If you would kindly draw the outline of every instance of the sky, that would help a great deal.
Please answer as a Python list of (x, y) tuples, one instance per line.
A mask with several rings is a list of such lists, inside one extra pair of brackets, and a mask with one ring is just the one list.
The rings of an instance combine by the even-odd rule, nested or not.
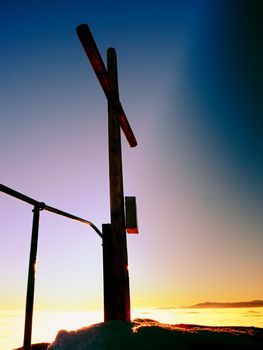
[[(89, 24), (104, 61), (107, 47), (116, 47), (118, 58), (120, 99), (138, 141), (137, 148), (131, 148), (122, 137), (124, 184), (125, 196), (136, 196), (140, 234), (127, 236), (132, 308), (182, 306), (207, 301), (223, 302), (262, 299), (263, 193), (263, 134), (262, 107), (263, 59), (262, 23), (263, 7), (261, 1), (218, 1), (214, 0), (132, 1), (15, 1), (0, 3), (1, 82), (0, 87), (0, 145), (1, 183), (49, 205), (90, 220), (99, 227), (110, 220), (107, 142), (107, 101), (78, 40), (75, 29), (81, 23)], [(36, 310), (95, 310), (103, 308), (102, 253), (101, 240), (90, 227), (41, 211), (36, 282), (35, 303)], [(2, 193), (0, 197), (0, 282), (0, 310), (24, 309), (32, 222), (32, 207)]]

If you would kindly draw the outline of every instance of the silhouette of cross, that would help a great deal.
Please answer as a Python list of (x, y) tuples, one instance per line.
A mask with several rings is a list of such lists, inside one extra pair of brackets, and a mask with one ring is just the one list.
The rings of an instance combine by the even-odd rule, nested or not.
[[(117, 69), (117, 61), (115, 49), (111, 48), (107, 49), (107, 70), (104, 64), (94, 39), (88, 25), (83, 24), (77, 27), (77, 34), (86, 53), (108, 101), (109, 156), (110, 194), (111, 224), (103, 225), (103, 265), (104, 287), (104, 320), (119, 320), (130, 321), (130, 299), (129, 284), (128, 261), (125, 218), (124, 208), (123, 181), (120, 128), (122, 129), (131, 147), (135, 147), (137, 142), (126, 116), (119, 99)], [(137, 224), (134, 230), (135, 234), (137, 231)]]

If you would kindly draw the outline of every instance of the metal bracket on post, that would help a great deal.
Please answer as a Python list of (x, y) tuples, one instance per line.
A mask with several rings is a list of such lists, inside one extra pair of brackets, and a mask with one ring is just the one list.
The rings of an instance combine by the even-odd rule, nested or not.
[(26, 303), (25, 326), (24, 331), (24, 337), (23, 350), (30, 350), (31, 348), (32, 325), (33, 313), (34, 296), (35, 280), (36, 265), (37, 249), (38, 241), (39, 221), (40, 211), (44, 209), (45, 205), (44, 203), (39, 203), (34, 206), (33, 213), (32, 235), (31, 240), (30, 257), (29, 261), (28, 278), (27, 290)]
[(125, 199), (125, 223), (126, 231), (130, 234), (137, 234), (139, 233), (138, 229), (137, 218), (136, 199), (136, 197), (134, 196), (126, 196)]

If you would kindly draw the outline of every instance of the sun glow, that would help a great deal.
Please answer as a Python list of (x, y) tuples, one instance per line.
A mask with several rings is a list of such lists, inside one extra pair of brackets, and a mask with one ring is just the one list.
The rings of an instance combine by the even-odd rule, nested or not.
[[(162, 309), (152, 308), (136, 309), (132, 310), (132, 320), (143, 320), (143, 326), (151, 326), (157, 322), (163, 323), (162, 327), (174, 329), (179, 325), (196, 324), (203, 326), (246, 326), (263, 327), (263, 307), (259, 308), (211, 309), (182, 309), (172, 308)], [(32, 343), (45, 342), (50, 342), (54, 340), (58, 332), (63, 329), (68, 331), (75, 330), (94, 324), (103, 322), (103, 311), (77, 312), (49, 312), (35, 311), (33, 319)], [(24, 312), (20, 311), (0, 311), (0, 329), (1, 339), (0, 350), (13, 349), (20, 347), (23, 342), (24, 320)], [(138, 322), (138, 326), (133, 326), (133, 332), (138, 331), (142, 322)]]
[[(98, 311), (88, 312), (44, 312), (40, 311), (34, 313), (33, 320), (32, 339), (32, 343), (46, 342), (50, 342), (54, 340), (57, 334), (61, 329), (68, 330), (68, 331), (78, 329), (91, 324), (102, 322), (103, 318), (103, 313)], [(24, 311), (0, 311), (0, 329), (1, 339), (0, 350), (13, 349), (20, 347), (23, 343), (24, 323)]]

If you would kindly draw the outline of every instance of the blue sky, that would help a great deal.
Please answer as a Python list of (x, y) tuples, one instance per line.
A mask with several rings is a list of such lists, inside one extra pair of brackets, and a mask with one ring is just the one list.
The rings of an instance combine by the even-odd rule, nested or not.
[[(173, 1), (153, 2), (25, 1), (0, 4), (1, 75), (0, 138), (1, 183), (51, 205), (91, 220), (99, 226), (109, 221), (107, 146), (107, 104), (103, 93), (78, 41), (75, 31), (77, 24), (88, 23), (104, 59), (107, 47), (113, 46), (117, 49), (121, 101), (138, 140), (138, 148), (130, 149), (123, 137), (123, 157), (125, 195), (137, 195), (140, 235), (128, 237), (132, 304), (136, 307), (185, 305), (207, 300), (230, 301), (262, 298), (262, 281), (259, 277), (262, 270), (262, 194), (263, 190), (262, 97), (262, 6), (259, 1)], [(99, 238), (82, 226), (42, 212), (40, 235), (36, 302), (39, 309), (85, 309), (100, 308), (102, 304), (102, 258)], [(1, 214), (1, 282), (3, 286), (0, 308), (23, 308), (32, 218), (31, 208), (3, 194), (0, 198)]]

